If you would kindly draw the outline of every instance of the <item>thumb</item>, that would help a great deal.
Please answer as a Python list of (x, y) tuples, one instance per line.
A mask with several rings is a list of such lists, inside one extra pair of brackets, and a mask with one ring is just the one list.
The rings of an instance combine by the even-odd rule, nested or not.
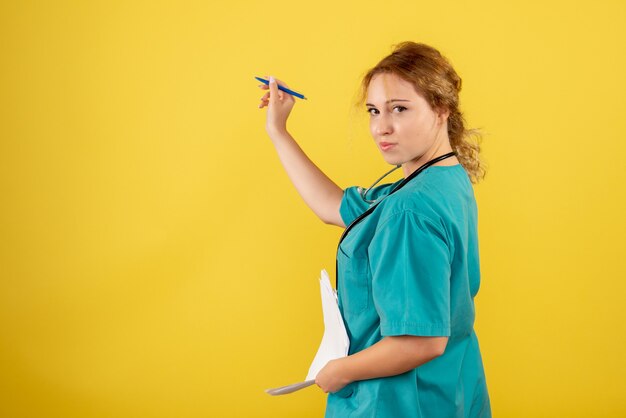
[(279, 91), (277, 83), (273, 76), (269, 76), (269, 82), (270, 100), (274, 100), (277, 98), (282, 98), (282, 93), (283, 92)]

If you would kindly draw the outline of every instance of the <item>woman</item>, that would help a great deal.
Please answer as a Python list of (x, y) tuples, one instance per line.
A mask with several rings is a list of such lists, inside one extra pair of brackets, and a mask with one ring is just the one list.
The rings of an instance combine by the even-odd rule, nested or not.
[(305, 201), (323, 222), (346, 228), (337, 251), (337, 271), (339, 304), (351, 342), (349, 356), (329, 362), (319, 373), (315, 383), (328, 394), (326, 417), (491, 417), (490, 404), (478, 341), (474, 329), (474, 299), (480, 284), (476, 204), (471, 183), (484, 177), (484, 168), (478, 157), (479, 145), (468, 141), (468, 137), (478, 131), (465, 129), (458, 98), (462, 81), (447, 60), (434, 48), (414, 42), (404, 42), (368, 72), (362, 80), (360, 104), (366, 99), (365, 109), (370, 115), (370, 131), (386, 162), (402, 168), (405, 177), (397, 182), (366, 189), (352, 187), (342, 190), (312, 163), (287, 131), (286, 121), (295, 102), (293, 97), (277, 89), (277, 80), (272, 79), (258, 107), (267, 107), (266, 129), (290, 178)]

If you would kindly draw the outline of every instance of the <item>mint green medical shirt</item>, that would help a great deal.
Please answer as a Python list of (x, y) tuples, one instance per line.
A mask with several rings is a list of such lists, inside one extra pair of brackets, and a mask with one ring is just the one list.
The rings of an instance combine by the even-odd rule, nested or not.
[[(490, 404), (479, 345), (473, 326), (475, 317), (474, 300), (480, 285), (480, 277), (477, 226), (477, 208), (471, 182), (461, 164), (451, 166), (430, 166), (401, 189), (381, 201), (377, 208), (354, 227), (340, 244), (337, 255), (338, 290), (339, 304), (350, 339), (350, 354), (358, 352), (376, 343), (386, 336), (410, 335), (419, 336), (449, 336), (444, 354), (408, 372), (395, 376), (353, 382), (337, 392), (328, 394), (325, 418), (409, 418), (491, 417)], [(345, 189), (340, 211), (343, 221), (347, 226), (370, 206), (361, 199), (356, 186)], [(384, 198), (399, 182), (374, 187), (367, 195), (370, 200)]]

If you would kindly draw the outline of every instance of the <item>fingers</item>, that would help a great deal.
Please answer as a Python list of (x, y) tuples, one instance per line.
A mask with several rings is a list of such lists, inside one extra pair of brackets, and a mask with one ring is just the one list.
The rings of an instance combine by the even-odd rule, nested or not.
[(322, 386), (318, 381), (316, 377), (315, 383), (324, 393), (328, 393), (328, 390), (322, 387)]
[(269, 103), (269, 98), (270, 92), (267, 92), (261, 99), (261, 103), (259, 104), (259, 108), (261, 108), (268, 105)]
[[(268, 92), (262, 97), (261, 98), (261, 102), (258, 107), (262, 108), (269, 105), (269, 100), (270, 92)], [(264, 90), (268, 90), (270, 85), (262, 84), (257, 87), (259, 87)], [(269, 78), (268, 74), (264, 76), (265, 79), (269, 79)]]
[[(260, 87), (260, 88), (265, 90), (269, 89), (269, 85), (265, 84), (262, 84), (257, 86)], [(267, 80), (269, 80), (269, 76), (265, 75), (264, 78)]]
[[(275, 80), (277, 84), (287, 88), (289, 88), (287, 84), (281, 80), (276, 78), (275, 79)], [(257, 85), (262, 89), (269, 89), (269, 86), (265, 84)], [(268, 75), (264, 76), (265, 79), (269, 80), (270, 76), (266, 76)]]
[(278, 85), (288, 88), (286, 84), (280, 80), (272, 77), (273, 76), (265, 76), (265, 78), (269, 80), (269, 85), (264, 84), (258, 85), (259, 88), (265, 90), (270, 90), (261, 98), (261, 102), (258, 107), (262, 108), (265, 106), (269, 106), (270, 101), (272, 101), (272, 97), (282, 101), (286, 94), (289, 98), (291, 96), (278, 89)]

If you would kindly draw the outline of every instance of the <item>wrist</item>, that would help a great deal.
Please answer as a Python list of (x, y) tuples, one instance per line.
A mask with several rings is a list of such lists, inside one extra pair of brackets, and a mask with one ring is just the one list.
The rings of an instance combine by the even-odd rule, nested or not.
[(267, 132), (274, 146), (280, 146), (284, 144), (287, 144), (294, 141), (293, 137), (289, 133), (286, 129), (268, 129)]
[(275, 138), (273, 137), (288, 135), (288, 132), (286, 126), (278, 127), (279, 126), (269, 125), (267, 126), (266, 127), (266, 131), (270, 137)]
[(338, 375), (341, 381), (346, 385), (351, 383), (357, 380), (354, 371), (353, 363), (353, 359), (350, 355), (336, 360), (337, 362), (337, 367), (339, 372)]

